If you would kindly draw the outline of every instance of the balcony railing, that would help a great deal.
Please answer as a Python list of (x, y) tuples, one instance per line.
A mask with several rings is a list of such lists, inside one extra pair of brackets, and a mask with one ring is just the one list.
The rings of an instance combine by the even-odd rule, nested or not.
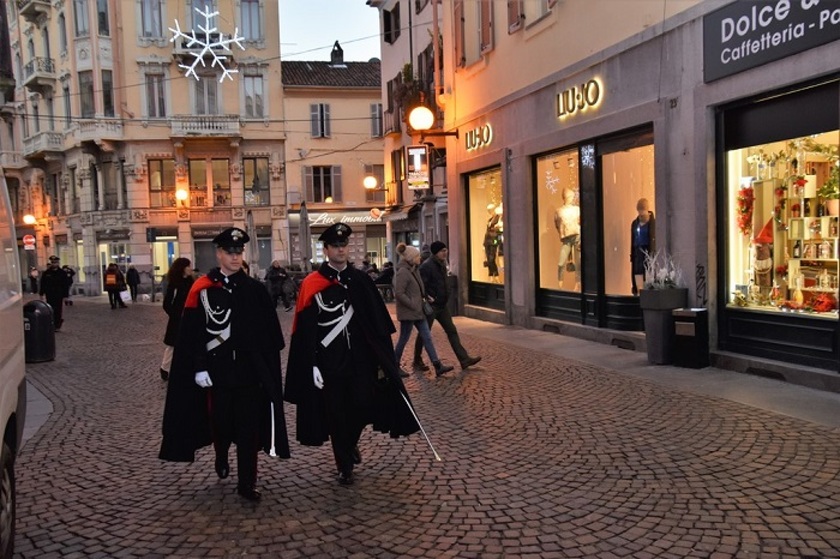
[(63, 151), (63, 135), (57, 132), (45, 131), (33, 135), (24, 139), (24, 148), (23, 153), (24, 157), (43, 157), (46, 153), (53, 152), (59, 152)]
[(22, 152), (16, 151), (0, 151), (0, 167), (7, 169), (17, 169), (24, 168), (29, 165), (24, 159)]
[(120, 140), (123, 136), (123, 123), (120, 119), (99, 118), (95, 119), (90, 119), (80, 120), (78, 126), (76, 134), (76, 139), (80, 141), (93, 141), (98, 143), (103, 140)]
[(17, 0), (16, 4), (19, 12), (29, 23), (37, 23), (39, 18), (43, 15), (49, 14), (51, 5), (50, 0)]
[[(179, 60), (192, 62), (195, 59), (193, 55), (201, 52), (204, 47), (202, 43), (194, 42), (188, 47), (193, 39), (179, 39), (174, 42), (174, 56)], [(203, 43), (209, 41), (216, 43), (222, 40), (231, 39), (231, 36), (216, 32), (207, 34), (208, 33), (195, 32), (195, 38)], [(233, 58), (233, 50), (222, 47), (213, 48), (217, 55), (223, 55)], [(205, 53), (204, 57), (212, 57), (210, 53)]]
[(241, 135), (240, 126), (240, 119), (239, 115), (175, 115), (170, 119), (171, 127), (171, 136), (177, 137), (194, 136), (217, 136), (224, 137)]
[(402, 132), (402, 111), (398, 108), (392, 111), (385, 111), (383, 114), (384, 135), (394, 134), (398, 134)]
[(53, 89), (56, 79), (54, 59), (41, 57), (36, 57), (29, 61), (24, 67), (24, 86), (31, 90), (42, 94), (48, 89)]

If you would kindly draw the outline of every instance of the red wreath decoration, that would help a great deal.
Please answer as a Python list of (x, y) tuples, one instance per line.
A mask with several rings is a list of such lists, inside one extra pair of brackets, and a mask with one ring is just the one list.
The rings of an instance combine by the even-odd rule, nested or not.
[(746, 236), (750, 236), (752, 229), (752, 221), (754, 201), (754, 192), (752, 186), (739, 189), (737, 197), (737, 225), (742, 234)]

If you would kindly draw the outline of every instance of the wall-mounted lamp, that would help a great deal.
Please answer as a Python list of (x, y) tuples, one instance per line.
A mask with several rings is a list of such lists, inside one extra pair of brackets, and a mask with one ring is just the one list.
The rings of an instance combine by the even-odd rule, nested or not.
[(372, 190), (377, 188), (378, 184), (376, 177), (371, 174), (368, 175), (363, 178), (363, 184), (364, 188), (368, 190)]
[(325, 203), (333, 203), (333, 197), (331, 196), (327, 196), (324, 200)]
[(176, 199), (179, 201), (181, 206), (185, 206), (185, 202), (187, 199), (189, 195), (188, 191), (184, 189), (180, 188), (178, 188), (175, 193)]
[(435, 122), (435, 115), (424, 103), (424, 96), (421, 92), (420, 103), (411, 110), (408, 117), (409, 124), (411, 128), (421, 133), (420, 141), (423, 142), (424, 138), (428, 136), (450, 136), (459, 137), (459, 133), (458, 129), (451, 131), (430, 130)]
[(23, 219), (23, 223), (27, 225), (34, 225), (38, 222), (34, 215), (30, 214), (25, 214), (22, 219)]

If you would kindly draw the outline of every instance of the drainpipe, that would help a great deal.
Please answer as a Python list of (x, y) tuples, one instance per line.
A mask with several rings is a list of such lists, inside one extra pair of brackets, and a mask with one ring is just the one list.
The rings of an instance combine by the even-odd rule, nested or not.
[(442, 109), (445, 103), (442, 98), (443, 92), (439, 67), (440, 54), (440, 32), (438, 18), (438, 2), (441, 0), (432, 0), (433, 32), (433, 55), (434, 59), (433, 68), (435, 95), (435, 101), (438, 107)]

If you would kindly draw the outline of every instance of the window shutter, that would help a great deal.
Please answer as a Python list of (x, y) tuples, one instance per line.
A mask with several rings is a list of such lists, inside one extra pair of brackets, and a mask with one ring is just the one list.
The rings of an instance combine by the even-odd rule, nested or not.
[(523, 12), (522, 0), (507, 0), (508, 26), (508, 32), (513, 33), (522, 27), (522, 21), (524, 17), (522, 12)]
[(313, 175), (313, 170), (312, 166), (304, 166), (302, 170), (303, 174), (303, 182), (305, 193), (305, 200), (309, 202), (314, 202)]
[(334, 202), (340, 202), (342, 199), (341, 169), (341, 166), (333, 166), (331, 170), (332, 174), (332, 194)]
[(370, 105), (371, 121), (371, 136), (375, 138), (381, 137), (383, 136), (382, 121), (382, 103), (374, 103)]
[(319, 115), (318, 104), (310, 104), (310, 129), (311, 137), (315, 138), (320, 137)]
[(492, 13), (493, 6), (493, 2), (481, 2), (479, 15), (480, 19), (480, 52), (485, 53), (493, 49)]
[(391, 11), (383, 11), (382, 22), (383, 20), (383, 35), (385, 43), (392, 44), (394, 41), (393, 36), (391, 16)]
[(457, 67), (464, 67), (466, 64), (464, 45), (464, 28), (465, 24), (464, 19), (464, 0), (455, 0), (454, 7), (454, 32), (455, 62)]
[(322, 118), (323, 118), (322, 137), (331, 137), (330, 122), (330, 104), (322, 104), (321, 106), (323, 111)]

